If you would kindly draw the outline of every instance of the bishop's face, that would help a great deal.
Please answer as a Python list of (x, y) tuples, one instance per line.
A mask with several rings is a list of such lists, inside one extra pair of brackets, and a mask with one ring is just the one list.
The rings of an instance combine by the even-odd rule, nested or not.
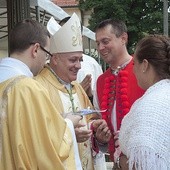
[(55, 65), (55, 70), (54, 70), (59, 77), (60, 78), (64, 81), (68, 83), (72, 83), (71, 82), (76, 80), (77, 78), (77, 74), (79, 70), (80, 68), (81, 70), (81, 61), (83, 61), (83, 59), (82, 52), (73, 52), (71, 53), (62, 53), (54, 55), (53, 57), (56, 57), (52, 60), (55, 60), (56, 66)]

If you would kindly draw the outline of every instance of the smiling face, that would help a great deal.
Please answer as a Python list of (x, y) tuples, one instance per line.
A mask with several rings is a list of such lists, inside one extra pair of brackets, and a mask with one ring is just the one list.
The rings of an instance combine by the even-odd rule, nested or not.
[(120, 56), (121, 56), (125, 46), (123, 45), (126, 43), (125, 40), (125, 34), (120, 35), (122, 36), (116, 37), (116, 35), (114, 33), (111, 25), (108, 25), (103, 28), (97, 30), (96, 33), (96, 39), (97, 47), (98, 51), (103, 59), (106, 63), (111, 64)]
[[(71, 82), (76, 80), (77, 78), (77, 74), (79, 70), (81, 67), (81, 61), (83, 61), (82, 54), (82, 52), (71, 52), (73, 53), (68, 53), (54, 54), (54, 55), (51, 59), (50, 65), (57, 75), (64, 81), (68, 83), (72, 83)], [(52, 65), (51, 63), (52, 61)]]

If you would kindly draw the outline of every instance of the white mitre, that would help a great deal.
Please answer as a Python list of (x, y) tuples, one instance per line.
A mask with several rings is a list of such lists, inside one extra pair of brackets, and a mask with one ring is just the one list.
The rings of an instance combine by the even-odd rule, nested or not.
[(51, 35), (50, 41), (50, 51), (52, 54), (57, 53), (75, 52), (79, 51), (83, 52), (82, 41), (81, 26), (80, 21), (77, 15), (74, 13), (71, 17), (62, 27), (57, 23), (53, 17), (49, 20), (47, 24), (47, 28)]

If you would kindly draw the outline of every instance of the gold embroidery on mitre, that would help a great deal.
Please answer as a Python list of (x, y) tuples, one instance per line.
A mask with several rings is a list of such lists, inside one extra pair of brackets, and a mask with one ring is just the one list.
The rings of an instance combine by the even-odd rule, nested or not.
[(81, 26), (80, 28), (80, 26), (76, 21), (71, 27), (72, 30), (74, 34), (72, 38), (72, 45), (75, 46), (83, 44), (82, 43)]

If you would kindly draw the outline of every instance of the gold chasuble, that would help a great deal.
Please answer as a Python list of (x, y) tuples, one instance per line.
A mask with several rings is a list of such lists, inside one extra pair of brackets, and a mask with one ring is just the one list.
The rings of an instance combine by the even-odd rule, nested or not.
[[(81, 85), (76, 82), (72, 82), (71, 97), (68, 91), (67, 89), (66, 91), (65, 85), (61, 84), (56, 77), (47, 66), (40, 72), (40, 74), (35, 78), (46, 88), (47, 88), (50, 94), (51, 99), (55, 106), (61, 114), (64, 113), (73, 112), (73, 106), (72, 102), (74, 102), (74, 108), (76, 111), (90, 107), (92, 109), (92, 105), (88, 97), (85, 92), (81, 86)], [(93, 170), (94, 168), (92, 158), (91, 144), (90, 140), (86, 140), (88, 141), (82, 143), (78, 143), (80, 158), (83, 170)], [(88, 128), (88, 123), (88, 121), (93, 117), (91, 116), (84, 116), (82, 120), (84, 124), (86, 124), (87, 126), (82, 128)]]
[[(18, 169), (27, 170), (75, 170), (75, 165), (73, 147), (72, 136), (70, 130), (67, 126), (64, 120), (51, 102), (49, 94), (45, 88), (39, 83), (33, 79), (24, 77), (20, 78), (16, 78), (7, 80), (0, 84), (0, 160), (0, 170), (20, 170)], [(70, 159), (72, 161), (70, 164)]]

